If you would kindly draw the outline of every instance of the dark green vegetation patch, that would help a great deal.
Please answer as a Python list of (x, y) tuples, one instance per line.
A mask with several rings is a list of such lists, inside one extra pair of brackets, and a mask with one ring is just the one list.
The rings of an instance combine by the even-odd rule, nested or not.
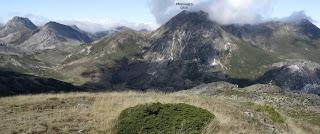
[(117, 133), (120, 134), (171, 134), (175, 133), (196, 134), (201, 134), (206, 125), (207, 125), (215, 116), (206, 110), (193, 106), (181, 103), (177, 104), (168, 104), (154, 103), (152, 104), (140, 105), (126, 109), (122, 111), (119, 118), (119, 122), (117, 126)]

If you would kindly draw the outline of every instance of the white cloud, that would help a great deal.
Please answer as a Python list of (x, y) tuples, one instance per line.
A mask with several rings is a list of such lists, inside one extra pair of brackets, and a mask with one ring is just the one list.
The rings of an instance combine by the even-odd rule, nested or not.
[(130, 22), (122, 20), (118, 20), (106, 18), (96, 19), (91, 19), (87, 18), (89, 19), (81, 19), (63, 20), (58, 20), (58, 22), (68, 25), (75, 25), (79, 28), (85, 31), (93, 33), (95, 32), (102, 31), (114, 28), (120, 26), (126, 26), (134, 29), (137, 30), (145, 29), (150, 30), (154, 30), (157, 26), (156, 24), (152, 23), (138, 23)]
[(315, 22), (315, 20), (314, 20), (309, 16), (306, 15), (305, 11), (296, 11), (298, 12), (293, 12), (290, 16), (280, 19), (281, 21), (294, 22), (305, 19), (309, 20), (313, 22)]
[(198, 10), (202, 10), (208, 13), (210, 18), (215, 21), (222, 24), (233, 24), (231, 23), (247, 24), (259, 22), (264, 16), (268, 14), (269, 10), (271, 7), (272, 0), (149, 0), (149, 9), (156, 19), (158, 24), (162, 24), (169, 20), (172, 17), (181, 11), (180, 7), (175, 5), (176, 2), (191, 2), (195, 5), (188, 9), (194, 11)]
[(41, 26), (50, 21), (50, 20), (42, 16), (40, 16), (32, 14), (27, 14), (22, 16), (28, 18), (36, 25)]
[(178, 12), (177, 8), (174, 7), (175, 1), (173, 0), (149, 0), (148, 2), (149, 8), (151, 12), (155, 18), (157, 22), (157, 23), (162, 24), (174, 16)]
[(319, 21), (315, 19), (310, 16), (309, 16), (304, 12), (306, 11), (297, 11), (295, 12), (294, 12), (290, 15), (288, 17), (278, 18), (273, 18), (265, 20), (266, 21), (276, 21), (291, 22), (299, 22), (299, 21), (304, 19), (308, 20), (319, 28), (320, 28), (320, 21)]

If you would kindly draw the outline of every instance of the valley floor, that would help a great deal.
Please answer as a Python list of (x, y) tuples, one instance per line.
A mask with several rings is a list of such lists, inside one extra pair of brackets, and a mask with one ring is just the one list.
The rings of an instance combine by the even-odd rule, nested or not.
[(203, 132), (208, 134), (215, 133), (295, 133), (299, 134), (304, 133), (319, 133), (319, 125), (311, 123), (298, 116), (290, 116), (280, 108), (267, 107), (267, 106), (258, 101), (252, 101), (244, 99), (240, 99), (234, 96), (206, 96), (188, 95), (180, 93), (170, 93), (170, 94), (151, 92), (142, 93), (136, 92), (109, 92), (105, 93), (72, 93), (50, 94), (32, 95), (9, 97), (0, 98), (0, 133), (4, 134), (11, 133), (114, 133), (114, 127), (117, 122), (118, 116), (122, 110), (136, 105), (155, 102), (168, 103), (185, 103), (197, 106), (206, 109), (214, 114), (216, 117)]

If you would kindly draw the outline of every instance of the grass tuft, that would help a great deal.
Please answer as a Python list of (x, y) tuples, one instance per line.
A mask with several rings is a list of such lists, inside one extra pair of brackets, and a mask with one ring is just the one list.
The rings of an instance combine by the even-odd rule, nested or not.
[(270, 117), (270, 118), (273, 122), (280, 123), (284, 123), (285, 121), (284, 119), (279, 112), (276, 111), (272, 106), (266, 105), (256, 105), (255, 108), (256, 111), (259, 112), (263, 112), (267, 113)]

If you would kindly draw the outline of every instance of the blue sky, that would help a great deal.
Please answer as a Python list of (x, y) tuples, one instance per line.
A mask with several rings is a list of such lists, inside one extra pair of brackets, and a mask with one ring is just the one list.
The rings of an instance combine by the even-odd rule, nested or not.
[(297, 11), (301, 11), (301, 10), (305, 11), (307, 15), (318, 21), (320, 21), (320, 0), (277, 0), (273, 2), (272, 11), (272, 16), (279, 17), (284, 17), (289, 15), (293, 12)]
[[(148, 0), (1, 0), (0, 11), (0, 20), (3, 24), (5, 22), (13, 16), (24, 16), (29, 15), (36, 16), (41, 19), (42, 18), (46, 18), (49, 20), (90, 20), (95, 21), (101, 19), (107, 18), (110, 20), (118, 20), (114, 23), (121, 21), (131, 22), (136, 24), (143, 23), (156, 24), (156, 19), (150, 11), (148, 3)], [(278, 18), (288, 16), (295, 11), (299, 11), (304, 10), (308, 16), (311, 16), (315, 21), (320, 21), (320, 0), (271, 0), (272, 4), (268, 12), (267, 16), (271, 18)]]
[(51, 19), (60, 18), (70, 19), (87, 18), (101, 18), (105, 17), (117, 19), (127, 19), (125, 20), (136, 22), (153, 21), (153, 18), (149, 11), (146, 0), (2, 0), (0, 7), (0, 15), (5, 21), (13, 15), (30, 14), (41, 16)]

